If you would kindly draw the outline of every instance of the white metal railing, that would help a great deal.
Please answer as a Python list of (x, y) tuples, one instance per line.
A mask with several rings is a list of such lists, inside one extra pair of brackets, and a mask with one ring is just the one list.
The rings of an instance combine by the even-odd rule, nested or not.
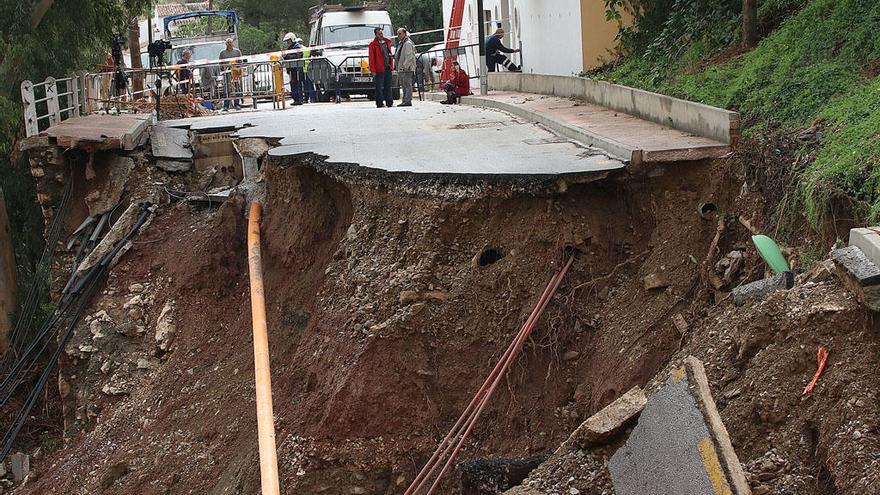
[(21, 91), (26, 132), (27, 137), (39, 134), (43, 130), (64, 120), (81, 115), (83, 108), (84, 96), (82, 92), (81, 76), (71, 76), (66, 78), (58, 79), (51, 77), (40, 83), (34, 83), (26, 80), (21, 83)]

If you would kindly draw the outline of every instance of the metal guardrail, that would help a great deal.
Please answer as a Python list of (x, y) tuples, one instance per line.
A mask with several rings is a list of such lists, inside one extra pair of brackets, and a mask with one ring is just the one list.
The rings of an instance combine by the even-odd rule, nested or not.
[[(293, 74), (299, 76), (303, 99), (340, 102), (343, 98), (358, 94), (371, 96), (375, 93), (367, 56), (348, 56), (338, 63), (323, 55), (298, 59), (248, 62), (247, 57), (223, 62), (125, 70), (114, 72), (87, 73), (62, 79), (48, 78), (42, 83), (22, 82), (21, 88), (27, 137), (36, 135), (47, 128), (69, 118), (100, 111), (124, 111), (134, 108), (140, 111), (149, 111), (157, 96), (187, 95), (188, 105), (217, 109), (221, 105), (227, 107), (244, 105), (246, 99), (255, 109), (259, 101), (272, 101), (274, 108), (285, 108), (293, 92)], [(422, 51), (418, 54), (414, 88), (422, 99), (425, 91), (440, 90), (441, 69), (448, 60), (457, 60), (474, 81), (479, 78), (478, 44), (474, 43), (449, 50), (441, 49)], [(396, 71), (392, 85), (395, 98), (399, 97), (400, 87)], [(116, 89), (118, 76), (126, 79), (125, 89), (121, 92)], [(136, 92), (132, 89), (138, 81), (144, 88)]]
[(21, 83), (21, 91), (26, 132), (27, 136), (32, 136), (49, 127), (69, 118), (79, 116), (83, 110), (82, 104), (84, 100), (82, 93), (81, 76), (71, 76), (67, 78), (57, 79), (49, 76), (43, 83), (34, 83), (26, 80)]

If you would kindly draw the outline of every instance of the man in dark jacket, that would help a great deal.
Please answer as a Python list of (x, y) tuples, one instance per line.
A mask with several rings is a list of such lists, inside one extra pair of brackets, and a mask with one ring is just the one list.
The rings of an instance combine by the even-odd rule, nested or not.
[[(293, 105), (302, 105), (303, 101), (302, 87), (304, 75), (302, 62), (292, 62), (288, 67), (288, 72), (290, 79), (291, 93), (294, 100)], [(286, 50), (296, 50), (296, 52), (283, 54), (283, 59), (288, 60), (302, 60), (303, 54), (300, 50), (302, 47), (300, 40), (294, 33), (290, 32), (284, 36), (283, 40), (285, 44)]]
[(516, 53), (521, 51), (518, 49), (511, 49), (504, 46), (502, 40), (505, 34), (504, 29), (498, 28), (494, 34), (485, 39), (486, 46), (487, 68), (489, 72), (496, 72), (496, 64), (501, 64), (508, 70), (512, 72), (519, 72), (521, 69), (504, 55), (506, 53)]
[(380, 26), (374, 29), (375, 39), (369, 44), (369, 66), (374, 78), (376, 103), (377, 108), (382, 108), (383, 104), (388, 107), (393, 107), (392, 81), (393, 67), (393, 58), (391, 50), (391, 41), (384, 37), (384, 31)]

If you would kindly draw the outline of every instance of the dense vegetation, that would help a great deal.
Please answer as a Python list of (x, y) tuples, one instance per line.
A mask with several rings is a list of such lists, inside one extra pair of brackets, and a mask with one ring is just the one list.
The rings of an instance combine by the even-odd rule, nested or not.
[(25, 79), (41, 81), (50, 75), (61, 75), (80, 69), (92, 67), (108, 52), (113, 35), (124, 35), (127, 21), (144, 11), (148, 2), (144, 0), (69, 0), (49, 2), (50, 6), (43, 17), (34, 18), (32, 14), (33, 3), (48, 3), (42, 2), (9, 1), (0, 3), (0, 104), (0, 187), (4, 191), (13, 237), (19, 292), (33, 281), (34, 267), (42, 250), (43, 217), (38, 206), (29, 167), (25, 158), (15, 150), (15, 141), (23, 135), (23, 123), (21, 111), (20, 82)]
[[(642, 8), (636, 26), (621, 33), (623, 45), (629, 55), (590, 75), (596, 77), (741, 111), (749, 138), (780, 130), (793, 133), (816, 124), (822, 137), (817, 145), (805, 145), (801, 153), (812, 157), (798, 179), (798, 192), (791, 197), (804, 207), (811, 225), (818, 226), (829, 211), (829, 198), (842, 193), (853, 202), (855, 212), (862, 221), (880, 221), (880, 170), (877, 166), (880, 149), (880, 45), (880, 2), (873, 0), (759, 0), (760, 32), (765, 36), (754, 50), (743, 51), (740, 46), (741, 2), (737, 0), (657, 0)], [(616, 0), (608, 0), (610, 16), (623, 6)]]

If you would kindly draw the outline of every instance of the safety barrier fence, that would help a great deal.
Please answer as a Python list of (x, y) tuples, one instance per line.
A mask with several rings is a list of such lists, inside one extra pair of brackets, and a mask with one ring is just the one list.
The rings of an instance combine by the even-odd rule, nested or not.
[[(172, 96), (175, 105), (201, 106), (210, 109), (247, 105), (257, 108), (258, 102), (271, 102), (273, 108), (286, 108), (289, 99), (299, 92), (306, 101), (337, 102), (354, 95), (374, 96), (375, 89), (367, 55), (358, 54), (341, 57), (327, 52), (305, 58), (249, 61), (248, 57), (219, 62), (136, 69), (119, 69), (115, 71), (80, 74), (61, 79), (49, 78), (42, 83), (22, 82), (21, 90), (27, 136), (37, 135), (49, 127), (69, 118), (96, 112), (121, 111), (149, 112), (158, 107), (158, 119), (167, 106), (161, 104), (161, 98)], [(421, 97), (424, 92), (442, 90), (440, 78), (444, 64), (451, 60), (457, 60), (473, 81), (479, 78), (479, 56), (477, 42), (450, 49), (438, 48), (424, 50), (422, 45), (417, 51), (417, 66), (414, 79), (414, 90)], [(396, 99), (401, 89), (396, 71), (393, 80), (393, 91)]]

